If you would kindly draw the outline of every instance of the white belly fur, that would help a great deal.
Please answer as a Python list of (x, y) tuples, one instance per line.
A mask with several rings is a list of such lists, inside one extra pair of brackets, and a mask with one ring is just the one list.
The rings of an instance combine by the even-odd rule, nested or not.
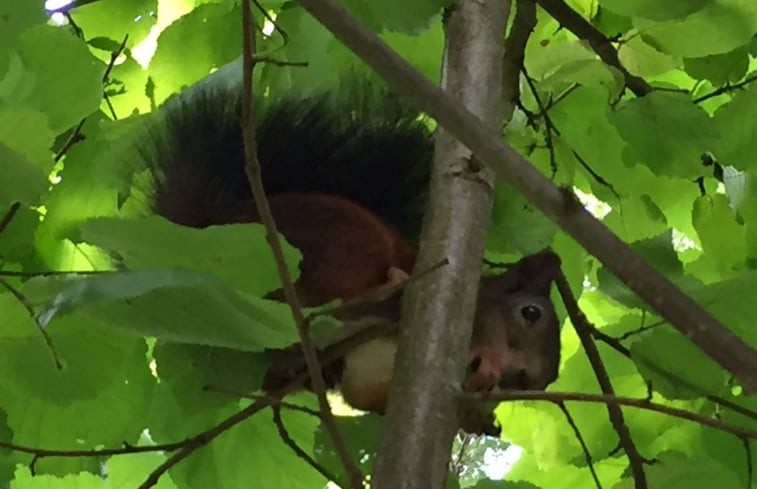
[[(396, 339), (387, 337), (378, 337), (356, 348), (345, 356), (344, 369), (341, 381), (341, 389), (344, 397), (350, 404), (359, 409), (368, 410), (377, 410), (378, 404), (382, 404), (386, 399), (377, 399), (385, 396), (392, 377), (393, 365), (397, 348)], [(382, 405), (379, 410), (384, 410)]]

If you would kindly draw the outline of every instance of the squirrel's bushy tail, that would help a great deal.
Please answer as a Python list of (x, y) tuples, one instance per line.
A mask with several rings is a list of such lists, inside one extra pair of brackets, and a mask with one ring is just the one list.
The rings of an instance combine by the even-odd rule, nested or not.
[[(285, 193), (323, 193), (345, 197), (371, 210), (413, 241), (418, 232), (425, 199), (433, 148), (430, 131), (417, 113), (404, 107), (396, 98), (357, 86), (344, 92), (302, 97), (258, 98), (255, 104), (258, 147), (265, 189), (269, 195)], [(205, 84), (193, 88), (168, 103), (156, 116), (158, 120), (150, 126), (140, 150), (142, 158), (155, 175), (153, 193), (155, 212), (177, 223), (197, 227), (230, 222), (250, 209), (252, 198), (244, 169), (245, 163), (240, 122), (240, 93), (237, 89)]]

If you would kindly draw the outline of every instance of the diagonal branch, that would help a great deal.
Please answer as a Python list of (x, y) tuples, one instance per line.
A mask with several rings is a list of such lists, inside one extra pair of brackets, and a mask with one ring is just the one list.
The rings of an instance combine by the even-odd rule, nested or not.
[(294, 452), (296, 456), (304, 461), (320, 474), (327, 480), (332, 482), (332, 484), (336, 484), (338, 479), (335, 475), (331, 473), (308, 453), (298, 445), (290, 435), (284, 424), (281, 414), (281, 409), (284, 405), (272, 405), (273, 415), (273, 420), (282, 442)]
[(642, 78), (632, 74), (621, 64), (617, 52), (608, 38), (562, 0), (536, 0), (538, 4), (563, 26), (579, 38), (587, 41), (592, 48), (604, 63), (617, 69), (623, 76), (627, 87), (636, 95), (640, 97), (646, 95), (654, 89)]
[(589, 469), (597, 489), (603, 489), (602, 485), (599, 479), (593, 462), (593, 458), (584, 438), (574, 419), (567, 408), (564, 401), (556, 401), (556, 404), (563, 413), (567, 421), (574, 433), (583, 451), (585, 460)]
[(243, 74), (244, 86), (242, 114), (242, 124), (246, 162), (245, 169), (259, 215), (266, 231), (266, 237), (273, 253), (286, 300), (290, 307), (300, 338), (300, 342), (307, 365), (312, 386), (318, 400), (322, 420), (354, 489), (363, 488), (362, 474), (351, 458), (334, 418), (326, 394), (326, 387), (314, 344), (309, 334), (306, 319), (291, 276), (286, 265), (276, 225), (263, 187), (261, 166), (257, 156), (257, 142), (255, 137), (252, 100), (253, 86), (253, 71), (256, 63), (255, 54), (256, 49), (254, 24), (249, 2), (245, 1), (242, 5), (243, 55)]
[[(559, 292), (575, 330), (589, 359), (603, 394), (614, 397), (615, 393), (610, 379), (592, 336), (592, 328), (579, 308), (568, 283), (561, 269), (555, 281)], [(636, 489), (647, 489), (647, 484), (644, 469), (644, 460), (634, 442), (620, 406), (608, 404), (607, 407), (610, 420), (618, 435), (620, 444), (628, 457)]]

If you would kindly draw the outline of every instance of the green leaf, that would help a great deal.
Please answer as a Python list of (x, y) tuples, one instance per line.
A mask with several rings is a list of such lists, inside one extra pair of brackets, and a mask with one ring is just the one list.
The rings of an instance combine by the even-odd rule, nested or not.
[[(342, 416), (336, 417), (337, 425), (346, 446), (353, 460), (357, 461), (359, 468), (365, 473), (371, 473), (382, 431), (383, 423), (381, 417), (370, 414), (359, 416)], [(342, 482), (348, 480), (343, 463), (334, 448), (331, 437), (322, 424), (316, 432), (315, 445), (318, 462), (324, 465), (330, 472), (336, 474)]]
[[(155, 346), (154, 353), (158, 375), (162, 382), (168, 384), (172, 395), (182, 410), (188, 413), (226, 406), (235, 402), (237, 398), (260, 389), (265, 374), (270, 366), (270, 360), (267, 355), (216, 347), (160, 342)], [(183, 416), (178, 419), (167, 420), (163, 423), (173, 424), (187, 418)], [(187, 429), (185, 436), (191, 436), (191, 429)], [(224, 390), (221, 394), (212, 389)]]
[(0, 210), (0, 215), (4, 216), (10, 204), (17, 202), (28, 204), (37, 202), (46, 189), (48, 182), (45, 174), (37, 167), (32, 165), (21, 156), (0, 143), (0, 174), (4, 175), (0, 183)]
[(88, 312), (107, 324), (138, 334), (177, 342), (217, 346), (249, 351), (259, 351), (265, 348), (281, 348), (294, 342), (297, 336), (286, 305), (242, 294), (210, 275), (186, 270), (146, 270), (99, 275), (73, 281), (38, 313), (41, 324), (48, 324), (59, 316), (86, 306)]
[[(149, 72), (156, 86), (155, 100), (162, 102), (171, 94), (185, 86), (197, 81), (228, 62), (241, 55), (241, 15), (238, 5), (208, 3), (197, 7), (193, 11), (177, 20), (162, 32), (158, 40), (158, 47), (150, 64)], [(176, 59), (191, 59), (191, 63), (175, 64)]]
[(132, 47), (145, 38), (156, 21), (158, 5), (157, 0), (110, 0), (106, 3), (95, 2), (84, 5), (71, 11), (72, 16), (77, 24), (84, 32), (88, 40), (100, 37), (115, 37), (119, 39), (119, 45), (124, 36), (129, 35), (126, 47)]
[(661, 2), (654, 0), (599, 0), (600, 5), (614, 12), (631, 17), (640, 17), (659, 21), (679, 19), (684, 18), (700, 10), (714, 0), (668, 0)]
[(639, 160), (649, 165), (650, 169), (657, 174), (691, 178), (699, 176), (702, 172), (700, 160), (701, 155), (717, 140), (708, 115), (685, 95), (662, 92), (654, 92), (644, 97), (630, 100), (623, 104), (611, 114), (610, 120), (624, 139), (628, 142), (633, 158), (629, 156), (625, 158), (629, 163)]
[[(151, 472), (168, 457), (162, 453), (156, 452), (154, 453), (139, 453), (113, 457), (107, 460), (107, 477), (108, 487), (115, 488), (124, 488), (137, 487), (145, 481)], [(159, 479), (157, 483), (153, 486), (156, 489), (175, 489), (177, 487), (169, 477), (164, 476)]]
[[(250, 488), (250, 481), (257, 481), (265, 487), (288, 489), (308, 489), (325, 486), (325, 481), (316, 471), (300, 458), (292, 455), (292, 450), (282, 442), (276, 427), (272, 422), (270, 409), (266, 409), (230, 430), (193, 455), (191, 463), (179, 464), (171, 470), (170, 475), (179, 487), (190, 488), (222, 487), (230, 489)], [(289, 436), (307, 453), (313, 453), (314, 433), (320, 423), (317, 418), (300, 412), (283, 410), (282, 415), (285, 428)], [(303, 400), (294, 398), (292, 402), (303, 405)], [(304, 406), (313, 406), (311, 401)]]
[[(714, 487), (739, 487), (739, 482), (735, 473), (709, 458), (701, 456), (693, 457), (686, 457), (680, 453), (670, 452), (658, 458), (658, 462), (645, 468), (650, 487), (664, 487), (670, 489), (682, 489)], [(634, 487), (633, 480), (627, 479), (614, 487), (618, 489), (630, 489)]]
[[(729, 52), (748, 43), (757, 30), (757, 4), (749, 0), (709, 0), (702, 6), (698, 4), (703, 0), (690, 2), (686, 0), (679, 0), (672, 3), (680, 5), (687, 4), (693, 5), (697, 10), (684, 18), (672, 19), (666, 22), (656, 22), (636, 18), (634, 23), (646, 42), (661, 51), (673, 55), (694, 58)], [(657, 12), (660, 5), (671, 3), (667, 2), (657, 2), (646, 12)], [(623, 0), (613, 0), (619, 3)], [(654, 0), (646, 0), (650, 3)]]
[[(12, 441), (26, 446), (51, 448), (92, 449), (101, 446), (119, 446), (124, 443), (134, 443), (140, 436), (155, 381), (147, 367), (145, 340), (102, 328), (84, 315), (72, 315), (60, 320), (47, 331), (63, 365), (62, 369), (56, 368), (47, 346), (34, 325), (29, 336), (0, 339), (0, 371), (6, 373), (0, 380), (0, 398), (7, 416), (7, 422), (14, 434)], [(98, 461), (91, 458), (48, 458), (38, 461), (37, 472), (61, 474), (96, 469)]]
[(0, 236), (0, 261), (13, 262), (23, 262), (31, 259), (34, 255), (35, 250), (28, 245), (34, 241), (34, 234), (39, 224), (40, 216), (37, 211), (24, 207), (20, 207), (12, 220)]
[(753, 326), (752, 318), (757, 314), (757, 303), (751, 299), (751, 293), (757, 285), (757, 272), (749, 270), (741, 272), (737, 278), (701, 288), (692, 293), (692, 297), (699, 303), (703, 305), (705, 309), (726, 325), (734, 333), (753, 347), (757, 349), (757, 330)]
[[(36, 109), (48, 115), (50, 128), (55, 132), (60, 132), (76, 124), (81, 119), (98, 109), (102, 94), (102, 78), (105, 67), (88, 50), (85, 43), (64, 29), (43, 25), (28, 28), (20, 37), (19, 51), (20, 57), (26, 69), (35, 76), (35, 81), (29, 93), (15, 94), (21, 98), (11, 101), (15, 105), (23, 103), (27, 107)], [(70, 73), (62, 78), (60, 73)]]
[(633, 74), (644, 77), (656, 76), (661, 75), (677, 68), (681, 61), (676, 58), (661, 52), (643, 41), (641, 35), (627, 40), (618, 46), (618, 57), (622, 65)]
[(757, 108), (757, 87), (753, 84), (738, 92), (737, 92), (731, 100), (718, 109), (713, 118), (713, 124), (717, 133), (722, 136), (713, 143), (713, 152), (716, 158), (720, 163), (733, 166), (740, 170), (757, 169), (757, 163), (754, 158), (754, 150), (751, 144), (751, 135), (757, 131), (757, 122), (753, 116), (754, 112)]
[(622, 75), (616, 70), (595, 59), (587, 60), (582, 59), (564, 63), (552, 74), (544, 79), (540, 85), (540, 89), (553, 90), (566, 84), (577, 84), (583, 86), (593, 86), (598, 85), (603, 87), (607, 90), (609, 98), (616, 98), (620, 93), (623, 88), (623, 84)]
[(379, 2), (366, 2), (359, 0), (348, 0), (343, 4), (346, 8), (377, 31), (387, 29), (391, 31), (397, 31), (417, 35), (427, 27), (433, 17), (441, 13), (442, 9), (452, 3), (448, 0), (390, 0)]
[(668, 225), (664, 215), (648, 195), (643, 195), (626, 198), (604, 219), (605, 224), (614, 232), (625, 241), (630, 243), (638, 240), (651, 238), (660, 234), (668, 229)]
[[(697, 270), (697, 276), (703, 279), (707, 282), (720, 280), (733, 276), (737, 270), (744, 266), (746, 258), (746, 231), (744, 226), (736, 221), (736, 217), (729, 205), (727, 197), (721, 194), (710, 196), (702, 196), (695, 202), (692, 217), (694, 226), (699, 236), (703, 252), (701, 257), (686, 269)], [(706, 276), (700, 266), (709, 271)], [(708, 274), (711, 280), (705, 280)]]
[(19, 35), (28, 27), (46, 22), (47, 17), (43, 6), (44, 2), (40, 0), (31, 0), (20, 2), (13, 0), (0, 0), (0, 54), (6, 48), (15, 44)]
[(526, 254), (538, 252), (550, 245), (558, 228), (540, 212), (527, 203), (524, 197), (509, 185), (502, 183), (497, 186), (494, 203), (491, 229), (487, 236), (487, 251), (499, 253), (507, 253)]
[(737, 82), (745, 76), (749, 67), (750, 58), (746, 47), (742, 46), (730, 52), (698, 58), (685, 58), (684, 63), (685, 71), (691, 76), (697, 79), (706, 79), (716, 86)]
[[(132, 269), (143, 269), (169, 267), (185, 268), (213, 274), (239, 290), (262, 296), (281, 287), (280, 280), (270, 247), (267, 242), (264, 228), (258, 224), (242, 224), (214, 226), (203, 229), (195, 229), (177, 225), (155, 215), (151, 218), (126, 220), (102, 218), (88, 221), (81, 226), (82, 238), (86, 241), (115, 253), (126, 267)], [(286, 261), (290, 270), (294, 271), (299, 260), (300, 252), (283, 242)]]
[(54, 133), (49, 129), (47, 115), (37, 110), (7, 108), (0, 108), (0, 143), (22, 156), (30, 163), (42, 171), (47, 185), (47, 175), (51, 170), (54, 163), (50, 149), (54, 140)]
[(21, 466), (16, 471), (14, 480), (10, 484), (11, 489), (103, 489), (105, 485), (104, 481), (97, 475), (90, 473), (71, 474), (59, 479), (50, 475), (32, 475), (28, 468)]
[[(50, 235), (52, 239), (76, 238), (77, 226), (88, 218), (100, 216), (115, 216), (120, 214), (119, 204), (131, 190), (134, 169), (130, 144), (135, 144), (129, 137), (133, 127), (142, 120), (133, 118), (122, 121), (111, 122), (94, 116), (87, 119), (80, 132), (84, 139), (70, 148), (66, 154), (64, 168), (59, 174), (61, 181), (54, 186), (42, 203), (49, 209), (41, 226), (43, 235)], [(142, 213), (146, 206), (143, 202)]]
[[(651, 383), (653, 389), (669, 399), (695, 399), (703, 396), (703, 393), (720, 392), (725, 385), (728, 375), (722, 368), (705, 354), (687, 338), (668, 324), (664, 324), (643, 335), (640, 341), (635, 342), (631, 348), (632, 355), (645, 379)], [(686, 358), (687, 362), (681, 362), (680, 358)]]
[[(695, 279), (685, 275), (681, 263), (672, 247), (671, 233), (665, 233), (656, 237), (635, 243), (632, 248), (656, 270), (683, 290), (701, 290), (701, 283)], [(632, 292), (606, 269), (602, 267), (597, 274), (602, 291), (608, 294), (616, 300), (630, 307), (646, 308), (645, 303)]]

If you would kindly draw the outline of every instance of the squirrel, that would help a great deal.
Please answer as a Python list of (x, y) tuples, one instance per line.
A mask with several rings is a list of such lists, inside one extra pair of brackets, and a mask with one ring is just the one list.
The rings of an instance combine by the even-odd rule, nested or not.
[[(304, 306), (317, 306), (336, 299), (351, 299), (400, 281), (413, 272), (416, 238), (420, 229), (433, 154), (433, 134), (419, 115), (394, 98), (373, 93), (340, 93), (256, 100), (256, 133), (263, 183), (280, 233), (302, 252), (299, 280), (294, 284)], [(201, 84), (170, 100), (163, 108), (161, 122), (149, 131), (140, 151), (143, 160), (154, 176), (152, 195), (154, 212), (175, 223), (195, 227), (259, 221), (245, 172), (239, 88)], [(549, 250), (523, 258), (501, 274), (481, 278), (464, 390), (479, 392), (501, 389), (542, 389), (556, 379), (560, 355), (559, 323), (549, 296), (551, 283), (560, 267), (559, 257)], [(384, 413), (396, 347), (396, 336), (386, 335), (368, 341), (345, 354), (335, 380), (347, 403), (358, 409)], [(399, 300), (390, 300), (391, 316), (399, 316)], [(276, 291), (269, 297), (281, 299)]]

